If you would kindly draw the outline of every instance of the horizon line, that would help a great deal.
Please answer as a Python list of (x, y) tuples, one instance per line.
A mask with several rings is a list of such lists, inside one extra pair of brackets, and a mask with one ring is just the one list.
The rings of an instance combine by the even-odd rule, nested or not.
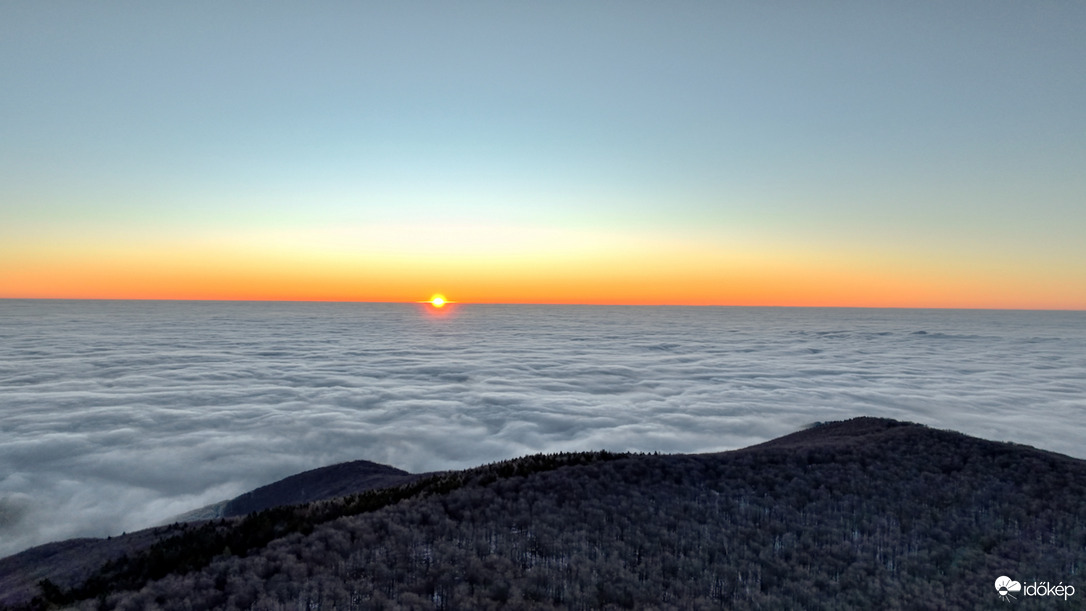
[[(686, 303), (558, 302), (498, 302), (482, 301), (476, 302), (455, 300), (443, 307), (467, 305), (536, 306), (629, 307), (751, 308), (808, 309), (847, 309), (902, 310), (1015, 311), (1059, 312), (1086, 312), (1086, 308), (1033, 308), (929, 306), (861, 305), (793, 305), (771, 304), (710, 304)], [(223, 303), (314, 303), (404, 305), (426, 306), (430, 301), (378, 301), (323, 299), (227, 299), (205, 298), (71, 297), (0, 297), (0, 301), (96, 301), (101, 302), (116, 301), (166, 302)]]

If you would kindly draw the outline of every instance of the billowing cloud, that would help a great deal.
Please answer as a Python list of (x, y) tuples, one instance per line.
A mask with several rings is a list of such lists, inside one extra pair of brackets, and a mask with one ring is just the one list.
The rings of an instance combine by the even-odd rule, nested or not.
[(416, 306), (363, 304), (272, 304), (6, 301), (0, 312), (0, 555), (68, 536), (102, 536), (135, 530), (303, 470), (348, 460), (366, 459), (417, 472), (470, 466), (533, 452), (598, 449), (674, 452), (705, 452), (739, 448), (794, 431), (811, 421), (873, 415), (916, 421), (996, 440), (1010, 440), (1082, 457), (1081, 439), (1086, 438), (1086, 313), (790, 309), (462, 306), (438, 319)]

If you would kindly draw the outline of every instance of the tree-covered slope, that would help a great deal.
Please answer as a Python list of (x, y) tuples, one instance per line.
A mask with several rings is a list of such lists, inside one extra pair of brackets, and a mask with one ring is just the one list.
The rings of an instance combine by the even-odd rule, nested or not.
[[(1086, 463), (1064, 456), (888, 420), (858, 419), (823, 425), (744, 450), (717, 454), (656, 456), (603, 454), (536, 456), (420, 480), (399, 488), (256, 514), (244, 520), (192, 527), (173, 541), (175, 560), (151, 571), (155, 558), (147, 555), (101, 573), (97, 587), (50, 593), (52, 600), (89, 608), (336, 608), (769, 608), (985, 608), (1001, 603), (992, 583), (1003, 574), (1020, 581), (1074, 584), (1086, 557)], [(1017, 606), (1036, 609), (1044, 601), (1019, 595)]]

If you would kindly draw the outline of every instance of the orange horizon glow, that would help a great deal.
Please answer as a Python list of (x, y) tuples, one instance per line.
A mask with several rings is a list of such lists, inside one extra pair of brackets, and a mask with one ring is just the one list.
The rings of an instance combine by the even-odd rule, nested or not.
[(812, 294), (806, 291), (772, 290), (757, 286), (733, 288), (718, 295), (692, 290), (685, 293), (614, 288), (610, 291), (585, 291), (578, 293), (565, 293), (553, 287), (548, 290), (464, 290), (465, 298), (452, 301), (419, 300), (401, 290), (364, 292), (326, 286), (294, 287), (304, 289), (291, 291), (259, 285), (226, 287), (227, 282), (216, 282), (209, 286), (179, 287), (148, 286), (143, 290), (136, 291), (117, 286), (100, 287), (96, 290), (33, 290), (16, 292), (7, 290), (0, 293), (0, 299), (41, 299), (223, 301), (343, 302), (358, 303), (413, 303), (425, 305), (432, 310), (449, 309), (452, 305), (487, 304), (536, 305), (697, 306), (891, 308), (1046, 310), (1086, 310), (1081, 303), (1066, 303), (1056, 299), (1046, 301), (1037, 297), (1016, 299), (1005, 296), (984, 300), (977, 296), (946, 295), (934, 290), (903, 294), (884, 291), (857, 295)]
[(282, 291), (189, 289), (185, 290), (158, 290), (143, 292), (115, 291), (86, 291), (72, 292), (50, 291), (19, 293), (3, 292), (0, 299), (179, 301), (358, 303), (395, 303), (424, 305), (433, 310), (449, 309), (454, 305), (575, 305), (598, 306), (680, 306), (703, 307), (804, 307), (910, 309), (967, 309), (1085, 311), (1086, 307), (1078, 303), (1066, 303), (1033, 299), (1004, 299), (988, 301), (950, 296), (940, 299), (935, 295), (909, 295), (894, 299), (892, 295), (861, 296), (852, 299), (807, 297), (800, 295), (781, 295), (776, 299), (756, 294), (737, 294), (732, 298), (712, 298), (708, 296), (695, 295), (684, 298), (678, 295), (654, 296), (636, 294), (564, 296), (552, 292), (547, 295), (534, 293), (522, 294), (499, 293), (474, 295), (470, 298), (443, 302), (440, 306), (429, 300), (412, 299), (408, 296), (383, 292), (370, 295), (333, 290), (298, 293)]
[(1086, 287), (1070, 287), (1063, 279), (1076, 272), (1072, 268), (1040, 274), (1029, 268), (982, 269), (979, 265), (952, 265), (937, 261), (920, 262), (858, 257), (805, 257), (805, 253), (731, 252), (692, 247), (662, 247), (654, 251), (616, 248), (615, 252), (525, 255), (513, 259), (496, 256), (422, 257), (381, 255), (352, 258), (308, 252), (229, 251), (215, 248), (147, 247), (142, 244), (128, 250), (38, 254), (29, 252), (0, 257), (0, 298), (424, 303), (437, 310), (436, 297), (445, 305), (454, 303), (828, 307), (1086, 310)]

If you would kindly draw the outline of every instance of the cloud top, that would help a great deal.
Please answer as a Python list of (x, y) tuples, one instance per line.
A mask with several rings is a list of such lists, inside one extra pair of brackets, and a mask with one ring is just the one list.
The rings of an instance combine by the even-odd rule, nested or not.
[(1081, 457), (1086, 427), (1079, 415), (1086, 406), (1086, 313), (1052, 312), (528, 306), (463, 306), (437, 319), (415, 305), (344, 304), (0, 301), (0, 556), (60, 537), (109, 535), (134, 530), (304, 470), (361, 458), (416, 472), (469, 466), (533, 452), (596, 449), (697, 453), (738, 448), (791, 432), (812, 421), (872, 415), (915, 421), (991, 439), (1015, 441)]

